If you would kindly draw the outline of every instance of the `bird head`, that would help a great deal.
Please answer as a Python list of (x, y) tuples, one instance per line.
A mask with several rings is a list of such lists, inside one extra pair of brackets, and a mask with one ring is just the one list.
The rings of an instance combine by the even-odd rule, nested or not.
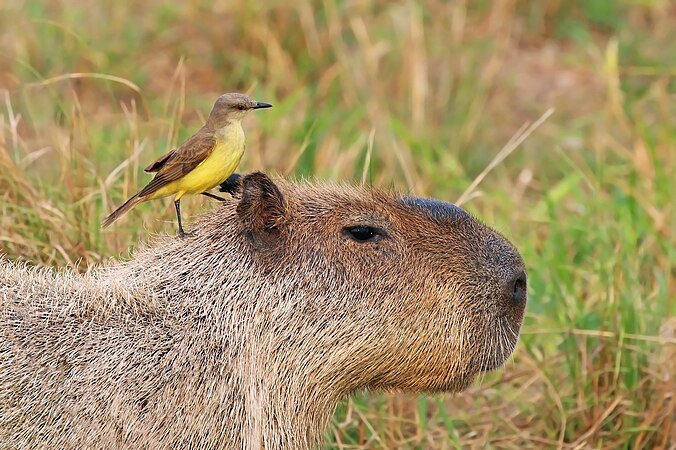
[(227, 93), (220, 96), (214, 104), (207, 121), (207, 125), (214, 129), (218, 129), (223, 127), (232, 122), (242, 120), (247, 113), (255, 109), (268, 108), (272, 106), (271, 104), (257, 101), (241, 93)]

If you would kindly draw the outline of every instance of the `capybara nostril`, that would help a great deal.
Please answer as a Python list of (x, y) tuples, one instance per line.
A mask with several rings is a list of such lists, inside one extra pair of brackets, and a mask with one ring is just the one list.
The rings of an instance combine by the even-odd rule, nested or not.
[(517, 272), (510, 283), (507, 286), (508, 291), (507, 293), (510, 300), (510, 305), (513, 306), (523, 307), (525, 305), (527, 297), (527, 279), (525, 271), (521, 270), (522, 271)]

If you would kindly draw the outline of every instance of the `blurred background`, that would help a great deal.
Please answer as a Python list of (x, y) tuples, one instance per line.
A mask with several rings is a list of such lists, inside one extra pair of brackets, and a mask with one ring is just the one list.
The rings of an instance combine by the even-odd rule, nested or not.
[[(485, 1), (339, 0), (159, 1), (0, 1), (0, 252), (10, 258), (81, 270), (110, 257), (123, 257), (151, 232), (176, 233), (172, 201), (146, 202), (105, 232), (98, 227), (102, 218), (151, 179), (140, 169), (197, 130), (218, 94), (240, 90), (275, 106), (244, 120), (249, 147), (238, 172), (262, 170), (284, 176), (369, 184), (457, 202), (506, 235), (522, 252), (529, 271), (529, 304), (522, 340), (507, 368), (486, 376), (465, 393), (455, 395), (363, 394), (341, 404), (326, 438), (326, 449), (552, 448), (674, 448), (676, 337), (676, 186), (676, 5), (668, 0), (507, 0)], [(216, 207), (208, 199), (190, 198), (183, 202), (185, 218)], [(516, 148), (507, 144), (551, 109), (555, 111)]]

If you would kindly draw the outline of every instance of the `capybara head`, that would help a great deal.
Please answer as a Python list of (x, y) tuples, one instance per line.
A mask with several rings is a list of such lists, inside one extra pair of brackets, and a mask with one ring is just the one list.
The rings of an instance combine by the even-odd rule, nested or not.
[(244, 177), (236, 211), (243, 241), (256, 269), (289, 296), (293, 296), (293, 319), (284, 321), (290, 326), (302, 327), (301, 323), (310, 320), (314, 335), (331, 335), (325, 351), (339, 353), (354, 369), (345, 389), (374, 388), (437, 391), (453, 391), (465, 388), (479, 372), (498, 368), (512, 352), (517, 341), (526, 303), (526, 274), (520, 254), (504, 237), (478, 221), (462, 209), (446, 202), (415, 197), (394, 195), (367, 188), (276, 183), (260, 172)]

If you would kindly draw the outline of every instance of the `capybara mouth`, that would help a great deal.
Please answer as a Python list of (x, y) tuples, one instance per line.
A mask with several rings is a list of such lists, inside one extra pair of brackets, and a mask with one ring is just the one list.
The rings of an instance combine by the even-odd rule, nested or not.
[(484, 361), (480, 367), (480, 369), (479, 367), (480, 372), (487, 372), (494, 371), (500, 368), (504, 364), (507, 359), (506, 357), (504, 360), (500, 361), (496, 359), (497, 360), (489, 361)]
[(490, 325), (489, 337), (486, 341), (479, 358), (478, 365), (481, 372), (498, 370), (510, 357), (513, 353), (519, 338), (519, 334), (521, 326), (521, 321), (515, 321), (506, 316), (497, 319), (494, 323)]
[(509, 358), (512, 353), (511, 351), (507, 354), (502, 355), (498, 354), (488, 355), (488, 357), (483, 358), (479, 365), (479, 372), (487, 372), (494, 371), (502, 367)]

